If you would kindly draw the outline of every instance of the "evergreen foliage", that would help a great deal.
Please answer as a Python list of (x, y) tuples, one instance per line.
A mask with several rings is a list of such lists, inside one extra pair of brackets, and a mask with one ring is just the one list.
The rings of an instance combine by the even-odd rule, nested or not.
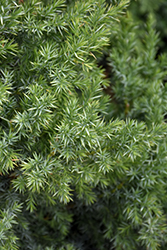
[[(52, 1), (20, 1), (2, 0), (0, 12), (0, 128), (0, 241), (0, 249), (11, 249), (80, 250), (84, 249), (147, 250), (166, 249), (167, 229), (166, 215), (167, 211), (166, 197), (167, 193), (166, 124), (164, 120), (167, 104), (165, 78), (166, 74), (166, 55), (157, 56), (157, 46), (159, 38), (154, 28), (153, 16), (149, 16), (145, 29), (139, 34), (137, 25), (129, 13), (123, 14), (130, 1), (126, 0), (117, 1), (89, 0), (83, 2), (58, 0)], [(108, 69), (100, 67), (104, 51), (105, 50)]]
[(130, 5), (129, 8), (130, 12), (134, 15), (133, 16), (134, 19), (139, 21), (141, 26), (144, 24), (149, 14), (152, 14), (154, 17), (156, 21), (156, 29), (158, 30), (160, 38), (161, 38), (158, 45), (159, 51), (160, 52), (164, 51), (166, 52), (167, 31), (166, 25), (167, 5), (167, 1), (165, 0), (158, 0), (160, 1), (152, 0), (136, 0), (138, 1), (132, 0)]

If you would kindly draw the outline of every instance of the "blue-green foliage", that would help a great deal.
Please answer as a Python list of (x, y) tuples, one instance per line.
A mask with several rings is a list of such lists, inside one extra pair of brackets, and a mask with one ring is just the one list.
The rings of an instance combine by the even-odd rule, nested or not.
[(149, 14), (153, 15), (156, 21), (156, 29), (158, 30), (160, 38), (159, 45), (158, 43), (159, 52), (166, 51), (167, 30), (166, 25), (167, 3), (166, 0), (158, 0), (160, 1), (152, 0), (136, 0), (138, 1), (132, 0), (130, 5), (129, 8), (129, 9), (132, 14), (134, 18), (134, 19), (139, 21), (141, 26), (143, 26)]
[(164, 83), (167, 73), (166, 68), (167, 64), (166, 59), (166, 55), (157, 55), (157, 49), (159, 41), (158, 35), (154, 29), (154, 21), (152, 16), (150, 15), (145, 26), (145, 30), (140, 33), (136, 31), (140, 28), (133, 20), (130, 15), (126, 18), (125, 18), (118, 24), (114, 26), (114, 31), (111, 37), (111, 44), (112, 48), (109, 51), (108, 59), (111, 72), (111, 84), (110, 82), (114, 97), (112, 104), (115, 107), (111, 109), (117, 118), (119, 112), (120, 117), (124, 118), (128, 117), (146, 121), (148, 124), (155, 123), (160, 123), (163, 121), (166, 110), (167, 99), (166, 94), (166, 86)]
[[(2, 0), (0, 14), (1, 29), (0, 34), (0, 161), (0, 208), (1, 212), (0, 227), (0, 239), (1, 249), (43, 249), (47, 250), (116, 249), (144, 249), (155, 250), (164, 246), (166, 242), (166, 155), (166, 124), (162, 121), (166, 110), (165, 85), (163, 81), (166, 74), (165, 55), (157, 60), (155, 56), (158, 37), (152, 27), (153, 22), (151, 17), (147, 24), (145, 42), (139, 38), (133, 21), (127, 16), (121, 17), (129, 1), (114, 1), (112, 7), (102, 0), (95, 2), (94, 0), (82, 1), (47, 1), (39, 2), (35, 0), (15, 2)], [(98, 68), (97, 59), (107, 47), (110, 52), (108, 60), (112, 69), (112, 82), (104, 78), (104, 69)], [(113, 91), (113, 98), (107, 95), (102, 90), (108, 87)]]

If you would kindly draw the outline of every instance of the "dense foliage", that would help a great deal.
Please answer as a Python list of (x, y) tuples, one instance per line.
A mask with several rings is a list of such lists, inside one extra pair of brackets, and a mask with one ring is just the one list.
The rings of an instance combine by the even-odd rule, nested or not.
[(129, 9), (132, 14), (134, 19), (139, 21), (141, 26), (144, 24), (149, 14), (152, 14), (154, 17), (156, 21), (156, 28), (159, 33), (160, 40), (158, 45), (159, 51), (159, 52), (166, 51), (167, 31), (166, 25), (167, 5), (167, 1), (165, 0), (158, 0), (160, 1), (152, 0), (132, 0), (130, 6), (129, 4)]
[(165, 115), (167, 106), (166, 89), (166, 55), (158, 55), (157, 47), (159, 38), (155, 30), (154, 14), (148, 17), (144, 28), (138, 33), (139, 27), (129, 12), (125, 12), (129, 0), (113, 1), (94, 0), (80, 1), (20, 1), (2, 0), (0, 11), (0, 160), (0, 249), (8, 249), (83, 250), (101, 250), (106, 249), (123, 250), (147, 250), (167, 249), (167, 205), (166, 201), (167, 187), (166, 130)]

